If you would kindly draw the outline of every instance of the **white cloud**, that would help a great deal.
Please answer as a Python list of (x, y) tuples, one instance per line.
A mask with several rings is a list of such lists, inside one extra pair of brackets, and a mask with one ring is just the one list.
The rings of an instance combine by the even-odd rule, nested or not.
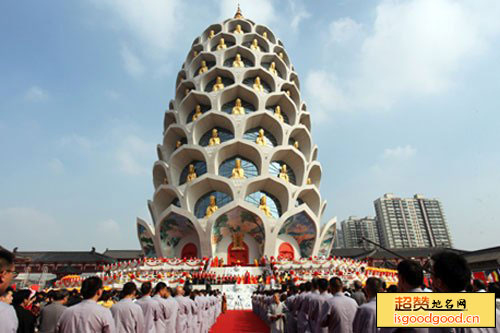
[(314, 115), (313, 119), (319, 123), (329, 118), (328, 115), (331, 110), (341, 110), (345, 109), (348, 102), (345, 98), (345, 94), (341, 89), (340, 85), (336, 77), (332, 74), (322, 71), (310, 71), (307, 76), (305, 84), (309, 100), (311, 101), (311, 106), (309, 109), (313, 110)]
[(147, 175), (151, 166), (147, 164), (153, 156), (153, 152), (154, 144), (147, 143), (140, 138), (134, 135), (130, 135), (122, 139), (122, 143), (117, 150), (116, 155), (115, 154), (120, 170), (124, 173), (130, 175)]
[(307, 19), (312, 16), (311, 15), (305, 8), (305, 7), (300, 5), (300, 3), (298, 4), (294, 1), (288, 1), (290, 2), (291, 14), (292, 19), (290, 24), (293, 30), (297, 30), (299, 26), (302, 21)]
[(340, 43), (350, 40), (357, 35), (362, 31), (362, 25), (359, 23), (348, 17), (345, 17), (332, 22), (329, 27), (330, 36), (331, 40), (335, 42)]
[(93, 144), (90, 139), (87, 138), (83, 136), (74, 133), (70, 135), (63, 137), (59, 139), (59, 145), (62, 147), (68, 147), (68, 146), (73, 149), (77, 148), (85, 150), (88, 150), (92, 148)]
[(64, 172), (65, 168), (63, 163), (62, 163), (60, 159), (56, 158), (52, 158), (48, 163), (48, 166), (51, 171), (56, 174), (60, 174)]
[(130, 49), (130, 48), (125, 45), (122, 46), (121, 54), (124, 67), (128, 74), (132, 76), (137, 78), (143, 74), (145, 70), (144, 66), (141, 61)]
[[(420, 98), (443, 93), (453, 88), (456, 84), (456, 78), (470, 66), (477, 57), (485, 53), (492, 41), (500, 32), (500, 21), (494, 18), (500, 16), (500, 3), (496, 1), (473, 2), (449, 0), (414, 0), (406, 1), (384, 0), (378, 5), (373, 26), (363, 27), (363, 32), (370, 31), (363, 39), (350, 67), (357, 68), (340, 79), (332, 91), (341, 93), (338, 102), (322, 105), (328, 109), (322, 111), (361, 110), (388, 110), (401, 101), (411, 98)], [(330, 26), (333, 40), (340, 40), (359, 28), (357, 23), (348, 19), (334, 22)], [(330, 68), (325, 70), (322, 79), (326, 82), (336, 82), (337, 73)], [(317, 83), (309, 79), (308, 92), (317, 88)]]
[[(244, 1), (240, 1), (240, 5), (243, 16), (248, 18), (255, 22), (257, 22), (260, 24), (268, 25), (276, 19), (275, 10), (273, 6), (272, 1), (266, 0), (248, 0)], [(220, 4), (220, 19), (223, 20), (234, 17), (234, 15), (236, 12), (238, 3), (233, 0), (223, 0), (219, 2)]]
[(388, 159), (397, 159), (406, 160), (415, 156), (417, 151), (415, 148), (410, 145), (405, 145), (407, 146), (398, 146), (394, 148), (389, 148), (385, 149), (383, 154), (383, 158)]
[(32, 86), (25, 94), (24, 96), (25, 100), (32, 101), (32, 102), (43, 101), (47, 100), (49, 97), (48, 93), (44, 90), (38, 86)]

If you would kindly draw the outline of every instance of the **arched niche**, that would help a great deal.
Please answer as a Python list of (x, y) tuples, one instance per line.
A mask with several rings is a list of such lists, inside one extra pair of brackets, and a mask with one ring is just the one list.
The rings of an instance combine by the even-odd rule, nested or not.
[(300, 97), (299, 92), (297, 88), (294, 84), (286, 83), (284, 83), (281, 87), (281, 91), (285, 93), (287, 97), (291, 99), (296, 106), (298, 107), (300, 103)]
[(232, 72), (228, 70), (219, 68), (214, 68), (208, 72), (202, 77), (201, 82), (202, 91), (209, 92), (213, 92), (213, 88), (216, 82), (217, 77), (221, 77), (221, 80), (224, 86), (222, 90), (227, 88), (234, 84), (235, 80)]
[(158, 232), (159, 230), (160, 246), (161, 250), (164, 257), (175, 258), (181, 257), (183, 248), (188, 244), (193, 244), (196, 248), (198, 253), (200, 249), (200, 239), (197, 231), (192, 221), (188, 218), (176, 212), (172, 212), (160, 222)]
[(193, 129), (193, 138), (194, 142), (199, 143), (201, 142), (203, 137), (206, 133), (211, 131), (212, 129), (217, 128), (218, 130), (223, 129), (225, 132), (230, 133), (234, 136), (234, 126), (230, 119), (229, 115), (218, 113), (210, 113), (203, 116), (197, 120)]
[(282, 79), (286, 79), (288, 75), (288, 72), (287, 67), (284, 61), (276, 55), (275, 54), (271, 54), (269, 55), (264, 55), (261, 59), (261, 67), (265, 68), (266, 69), (273, 75), (269, 70), (270, 67), (272, 62), (276, 63), (275, 64), (276, 70), (278, 74), (278, 77)]
[(176, 125), (171, 125), (167, 130), (164, 136), (162, 149), (163, 149), (164, 156), (167, 160), (171, 155), (177, 148), (177, 141), (180, 141), (182, 145), (187, 144), (187, 134), (182, 126)]
[[(266, 199), (272, 198), (278, 202), (280, 207), (278, 211), (279, 216), (288, 210), (289, 204), (289, 191), (287, 187), (275, 179), (271, 178), (272, 179), (262, 179), (256, 180), (250, 183), (247, 187), (245, 193), (245, 201), (247, 201), (258, 207), (258, 204), (263, 193), (270, 196)], [(268, 207), (272, 208), (268, 201)], [(255, 192), (256, 194), (252, 196)]]
[(311, 123), (310, 114), (307, 112), (301, 112), (300, 117), (300, 123), (302, 124), (307, 128), (310, 133), (311, 131)]
[(210, 140), (212, 137), (214, 128), (216, 131), (217, 129), (217, 136), (218, 136), (220, 140), (220, 144), (231, 140), (234, 139), (234, 133), (230, 132), (228, 129), (221, 127), (217, 126), (205, 132), (201, 137), (199, 143), (199, 145), (205, 147), (210, 145)]
[(293, 82), (296, 86), (299, 91), (300, 89), (300, 82), (298, 76), (295, 72), (291, 72), (289, 77), (289, 81)]
[(312, 212), (318, 216), (319, 216), (320, 212), (321, 200), (320, 195), (317, 189), (317, 188), (314, 187), (312, 188), (305, 189), (300, 192), (297, 197), (299, 199), (309, 207)]
[(299, 144), (299, 151), (302, 152), (305, 157), (306, 160), (308, 161), (310, 157), (311, 151), (311, 144), (312, 146), (311, 138), (310, 134), (304, 126), (301, 126), (297, 127), (293, 130), (292, 131), (289, 136), (289, 145), (293, 146), (296, 140)]
[(254, 39), (257, 39), (258, 45), (260, 49), (261, 52), (265, 53), (269, 52), (269, 43), (260, 35), (253, 33), (249, 34), (245, 34), (243, 37), (242, 41), (242, 45), (250, 49), (252, 49), (250, 47)]
[(162, 185), (169, 185), (168, 174), (167, 166), (164, 162), (158, 161), (154, 164), (153, 171), (153, 180), (154, 188), (157, 189)]
[(137, 219), (137, 229), (139, 241), (143, 252), (144, 256), (151, 258), (158, 257), (155, 247), (153, 235), (148, 224), (141, 219)]
[(258, 135), (258, 132), (261, 128), (264, 129), (266, 140), (267, 145), (274, 147), (278, 145), (282, 145), (284, 137), (283, 128), (280, 123), (273, 115), (266, 111), (267, 112), (257, 112), (253, 114), (249, 117), (245, 123), (244, 134), (243, 138), (247, 140), (251, 141), (255, 143)]
[(203, 52), (203, 46), (199, 44), (195, 45), (193, 45), (191, 49), (186, 58), (185, 64), (189, 64), (190, 63), (202, 52)]
[(267, 110), (274, 114), (276, 106), (280, 105), (281, 113), (284, 117), (285, 123), (290, 125), (294, 125), (296, 121), (296, 116), (297, 112), (294, 103), (288, 98), (282, 94), (271, 95), (267, 100), (266, 105), (266, 110)]
[(199, 248), (193, 243), (187, 243), (182, 247), (180, 259), (192, 259), (200, 257), (199, 252)]
[(211, 102), (209, 98), (204, 94), (193, 91), (181, 102), (179, 109), (179, 113), (181, 121), (184, 121), (186, 124), (192, 122), (192, 118), (195, 113), (196, 105), (200, 105), (202, 113), (204, 113), (211, 109)]
[(199, 75), (199, 71), (201, 67), (202, 61), (205, 61), (207, 66), (209, 70), (212, 68), (216, 65), (216, 59), (214, 55), (208, 52), (202, 52), (192, 62), (190, 66), (189, 71), (190, 77), (195, 77)]
[[(303, 184), (305, 171), (305, 160), (302, 155), (297, 152), (295, 148), (288, 147), (277, 150), (272, 156), (270, 165), (269, 170), (270, 173), (277, 176), (279, 174), (278, 163), (281, 164), (286, 163), (288, 170), (292, 170), (296, 178), (296, 185)], [(291, 178), (289, 182), (292, 182)]]
[(195, 86), (193, 82), (189, 80), (185, 80), (180, 83), (180, 84), (176, 89), (176, 103), (179, 104), (185, 97), (189, 95), (189, 92), (195, 89)]
[(170, 168), (172, 182), (178, 182), (181, 178), (181, 174), (186, 167), (193, 161), (202, 161), (206, 163), (207, 160), (206, 155), (202, 148), (190, 146), (191, 147), (182, 146), (174, 152), (171, 157), (169, 166)]
[[(236, 38), (231, 34), (225, 33), (221, 33), (216, 36), (210, 41), (210, 50), (213, 52), (218, 51), (217, 47), (222, 37), (224, 39), (224, 43), (225, 43), (227, 47), (226, 49), (236, 44)], [(220, 51), (224, 51), (224, 49), (222, 50), (218, 50)]]
[(329, 257), (337, 231), (336, 226), (336, 221), (332, 222), (326, 223), (328, 224), (324, 227), (326, 228), (322, 233), (321, 242), (319, 247), (318, 256), (321, 257)]
[(207, 166), (205, 161), (195, 160), (191, 160), (183, 169), (180, 174), (179, 181), (179, 185), (182, 185), (187, 182), (187, 178), (189, 173), (189, 169), (190, 165), (193, 165), (194, 167), (197, 178), (201, 177), (203, 175), (207, 172)]
[(197, 218), (202, 218), (206, 217), (206, 210), (210, 203), (210, 196), (214, 196), (216, 200), (216, 204), (219, 209), (233, 200), (231, 196), (227, 193), (218, 191), (210, 191), (201, 196), (197, 201), (194, 207), (194, 213)]
[(233, 169), (236, 167), (236, 160), (239, 159), (242, 168), (244, 172), (245, 179), (257, 177), (259, 175), (259, 171), (257, 165), (252, 161), (248, 159), (241, 155), (236, 155), (225, 160), (220, 164), (218, 173), (219, 175), (227, 178), (231, 178)]
[(215, 37), (217, 37), (217, 33), (218, 35), (222, 30), (222, 25), (220, 24), (212, 24), (204, 31), (201, 37), (202, 39), (202, 41), (207, 41), (205, 40), (212, 39), (208, 36), (210, 36), (210, 31), (213, 30), (215, 35), (211, 38)]
[(295, 258), (295, 251), (293, 247), (290, 243), (291, 242), (283, 242), (279, 245), (278, 252), (278, 258), (280, 258), (286, 260), (293, 261)]
[(244, 34), (250, 33), (252, 31), (252, 27), (250, 23), (245, 20), (239, 19), (235, 19), (237, 20), (232, 20), (230, 21), (226, 24), (228, 32), (232, 33), (237, 36), (243, 36), (243, 34), (235, 34), (234, 31), (235, 30), (237, 25), (240, 25), (242, 30), (243, 30)]
[(165, 112), (164, 121), (164, 131), (166, 131), (169, 127), (171, 125), (177, 123), (174, 111), (167, 111)]
[(266, 27), (261, 25), (257, 25), (255, 29), (257, 33), (265, 39), (263, 35), (265, 31), (267, 34), (267, 40), (272, 43), (276, 43), (276, 39), (272, 31), (271, 31)]
[(180, 201), (177, 194), (173, 188), (166, 185), (167, 186), (161, 186), (155, 193), (153, 199), (153, 206), (155, 210), (156, 216), (159, 216), (165, 211), (172, 205), (180, 208)]
[(322, 171), (321, 166), (318, 161), (313, 161), (310, 165), (308, 173), (308, 178), (312, 179), (311, 180), (311, 184), (315, 185), (318, 189), (320, 184)]
[(318, 157), (318, 150), (319, 150), (317, 145), (313, 145), (315, 146), (313, 147), (312, 152), (311, 161), (316, 161)]
[(280, 53), (284, 54), (282, 59), (285, 64), (286, 64), (289, 68), (291, 63), (287, 54), (283, 47), (279, 46), (275, 46), (273, 50), (273, 53), (277, 55), (281, 60)]
[(292, 167), (284, 161), (280, 160), (275, 160), (270, 163), (269, 168), (269, 174), (280, 179), (282, 179), (278, 176), (281, 174), (281, 169), (283, 165), (286, 165), (287, 170), (286, 174), (288, 175), (288, 181), (289, 183), (294, 185), (298, 185), (296, 176), (294, 171)]
[[(226, 179), (216, 176), (208, 175), (198, 181), (188, 184), (189, 188), (186, 192), (186, 203), (189, 210), (193, 212), (196, 217), (203, 218), (208, 204), (210, 193), (222, 193), (225, 195), (216, 196), (217, 201), (217, 205), (220, 209), (224, 205), (233, 200), (234, 197), (232, 185), (228, 184)], [(200, 216), (195, 213), (202, 211), (204, 215)], [(200, 202), (203, 196), (205, 200), (204, 203)], [(200, 206), (202, 204), (205, 206)]]
[[(226, 177), (228, 176), (221, 173), (222, 164), (229, 159), (234, 159), (236, 156), (251, 162), (255, 165), (258, 175), (262, 169), (262, 158), (260, 153), (253, 145), (240, 141), (232, 144), (227, 145), (219, 149), (215, 158), (215, 162), (218, 167), (219, 165), (219, 175)], [(246, 174), (247, 178), (251, 178)]]
[(183, 69), (178, 72), (176, 82), (176, 89), (179, 86), (182, 81), (187, 79), (187, 76), (185, 70), (184, 71)]
[(282, 225), (279, 231), (278, 236), (287, 235), (295, 239), (298, 245), (301, 257), (309, 257), (312, 255), (318, 231), (317, 230), (313, 218), (308, 215), (305, 211), (303, 211), (288, 218)]
[[(274, 77), (270, 73), (259, 68), (260, 69), (255, 69), (246, 71), (243, 78), (243, 84), (249, 87), (249, 89), (255, 90), (253, 87), (256, 78), (259, 77), (265, 93), (271, 93), (276, 91), (276, 83)], [(259, 94), (260, 92), (255, 91)]]
[(251, 193), (245, 197), (245, 201), (248, 202), (258, 208), (259, 208), (261, 199), (264, 195), (266, 198), (266, 204), (269, 208), (272, 218), (278, 219), (281, 215), (283, 211), (279, 199), (272, 194), (268, 192), (264, 191), (258, 191)]
[[(229, 67), (233, 68), (233, 62), (236, 58), (236, 54), (240, 54), (241, 59), (246, 67), (254, 67), (256, 62), (255, 56), (250, 50), (239, 45), (237, 45), (228, 49), (224, 54), (224, 61), (223, 63), (225, 67)], [(238, 70), (238, 67), (234, 68)]]
[(255, 92), (245, 86), (238, 85), (234, 87), (224, 90), (222, 94), (220, 99), (221, 111), (228, 114), (232, 114), (232, 110), (235, 105), (236, 99), (241, 98), (242, 106), (245, 110), (245, 114), (251, 113), (257, 110), (259, 105), (259, 100)]

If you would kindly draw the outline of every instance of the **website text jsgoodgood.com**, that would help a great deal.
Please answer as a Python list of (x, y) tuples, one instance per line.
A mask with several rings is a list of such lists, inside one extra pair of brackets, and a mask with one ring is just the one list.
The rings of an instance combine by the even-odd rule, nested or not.
[(455, 315), (443, 315), (435, 314), (431, 312), (425, 315), (404, 315), (394, 314), (394, 324), (399, 325), (429, 324), (434, 326), (446, 324), (480, 324), (480, 315), (465, 315), (462, 313)]

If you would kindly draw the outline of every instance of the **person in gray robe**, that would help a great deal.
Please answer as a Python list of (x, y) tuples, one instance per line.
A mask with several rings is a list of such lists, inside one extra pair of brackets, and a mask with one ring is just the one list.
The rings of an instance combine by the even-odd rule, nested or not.
[(330, 289), (333, 295), (322, 306), (322, 310), (320, 311), (321, 317), (321, 327), (327, 327), (327, 332), (334, 333), (352, 333), (352, 328), (354, 319), (358, 306), (355, 300), (347, 296), (342, 292), (343, 286), (341, 279), (336, 277), (330, 279)]
[(137, 287), (134, 282), (129, 282), (124, 285), (120, 294), (121, 300), (110, 308), (113, 316), (117, 333), (146, 333), (145, 328), (144, 315), (141, 307), (133, 302), (137, 294)]
[(297, 288), (293, 285), (292, 285), (289, 290), (289, 294), (290, 293), (285, 302), (286, 310), (287, 308), (286, 315), (286, 321), (285, 319), (286, 327), (286, 331), (289, 333), (296, 333), (297, 331), (297, 322), (295, 316), (295, 311), (294, 307), (295, 303), (295, 300), (298, 295), (296, 294), (297, 290)]
[(60, 318), (62, 314), (66, 309), (66, 306), (64, 306), (68, 299), (68, 293), (64, 290), (55, 291), (51, 301), (53, 302), (42, 308), (39, 319), (40, 320), (39, 333), (54, 333), (56, 328), (57, 323)]
[(273, 303), (269, 307), (267, 315), (270, 323), (271, 333), (285, 333), (285, 322), (284, 324), (285, 312), (286, 306), (280, 300), (280, 296), (278, 292), (275, 292), (273, 296)]
[(366, 297), (363, 292), (362, 289), (362, 285), (361, 281), (357, 280), (353, 282), (353, 287), (354, 291), (351, 295), (352, 298), (357, 302), (358, 306), (362, 305), (362, 304), (366, 303)]
[(190, 304), (186, 300), (184, 296), (184, 290), (182, 286), (177, 286), (176, 291), (175, 301), (179, 304), (176, 323), (176, 333), (188, 333), (188, 319), (190, 315)]
[(309, 311), (308, 316), (310, 324), (311, 330), (314, 333), (325, 333), (329, 331), (326, 327), (322, 327), (323, 314), (328, 310), (328, 306), (324, 307), (326, 303), (333, 296), (327, 292), (328, 288), (328, 280), (323, 278), (318, 280), (318, 284), (319, 294), (310, 300)]
[(382, 292), (382, 282), (379, 278), (371, 277), (366, 280), (365, 290), (367, 297), (368, 302), (362, 305), (357, 309), (353, 322), (353, 333), (377, 333), (376, 318), (376, 298), (377, 292)]
[(158, 320), (159, 313), (160, 311), (158, 302), (152, 299), (151, 295), (152, 291), (152, 286), (151, 282), (146, 282), (141, 285), (141, 293), (143, 296), (136, 302), (141, 308), (143, 312), (145, 325), (145, 333), (156, 333), (156, 323)]
[(155, 295), (151, 298), (158, 303), (159, 310), (156, 323), (156, 332), (160, 333), (166, 331), (167, 324), (167, 320), (171, 317), (171, 308), (167, 304), (165, 300), (167, 293), (167, 285), (163, 282), (159, 282), (155, 287)]
[(185, 293), (185, 301), (187, 305), (188, 309), (188, 319), (187, 323), (188, 329), (188, 333), (199, 333), (198, 324), (198, 309), (196, 304), (191, 298), (191, 290), (186, 288)]
[(110, 310), (96, 303), (103, 294), (103, 281), (98, 277), (89, 277), (82, 283), (81, 294), (83, 298), (82, 302), (66, 309), (61, 316), (56, 326), (56, 333), (91, 333), (95, 332), (104, 333), (115, 333), (115, 328), (114, 321)]
[(165, 298), (166, 307), (170, 309), (170, 314), (171, 315), (166, 318), (166, 332), (175, 332), (176, 328), (176, 322), (178, 313), (179, 305), (177, 301), (172, 297), (172, 292), (170, 288), (167, 288), (167, 292)]

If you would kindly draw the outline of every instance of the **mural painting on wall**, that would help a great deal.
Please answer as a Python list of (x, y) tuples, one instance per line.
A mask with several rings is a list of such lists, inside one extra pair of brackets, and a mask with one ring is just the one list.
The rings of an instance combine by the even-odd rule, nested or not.
[(213, 227), (212, 244), (216, 246), (224, 237), (228, 236), (234, 239), (233, 235), (247, 234), (255, 239), (256, 242), (259, 246), (261, 253), (263, 253), (265, 233), (263, 224), (261, 219), (257, 216), (245, 209), (238, 207), (227, 212), (218, 217)]
[(335, 229), (336, 227), (334, 223), (333, 225), (329, 227), (320, 246), (320, 248), (318, 254), (320, 256), (328, 257), (330, 252), (332, 243), (335, 236)]
[(175, 255), (174, 250), (181, 240), (183, 238), (190, 233), (195, 232), (194, 227), (190, 220), (183, 216), (176, 213), (172, 213), (161, 223), (160, 230), (160, 242), (163, 254), (166, 257), (171, 257)]
[(288, 235), (292, 237), (296, 240), (298, 245), (300, 249), (300, 255), (303, 257), (309, 257), (312, 253), (314, 245), (316, 234), (314, 223), (305, 213), (299, 213), (287, 219), (283, 225), (280, 230), (279, 235)]
[(144, 253), (145, 257), (157, 257), (156, 250), (155, 252), (154, 242), (150, 234), (146, 228), (142, 225), (138, 224), (138, 231), (140, 243)]

